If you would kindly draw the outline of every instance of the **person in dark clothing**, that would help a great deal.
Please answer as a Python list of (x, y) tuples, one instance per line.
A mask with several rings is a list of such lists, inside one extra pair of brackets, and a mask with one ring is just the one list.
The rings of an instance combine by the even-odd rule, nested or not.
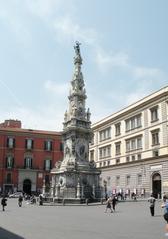
[(43, 197), (40, 193), (39, 198), (39, 205), (43, 205)]
[(148, 201), (150, 204), (150, 208), (151, 216), (154, 216), (155, 202), (155, 197), (154, 199), (153, 194), (151, 194), (151, 196), (148, 200)]
[(113, 196), (112, 201), (112, 205), (113, 211), (115, 211), (116, 203), (117, 205), (117, 200), (116, 196)]
[(18, 199), (18, 204), (20, 208), (22, 205), (23, 197), (20, 195)]
[(5, 206), (7, 206), (7, 198), (6, 200), (5, 195), (1, 200), (2, 210), (5, 211)]

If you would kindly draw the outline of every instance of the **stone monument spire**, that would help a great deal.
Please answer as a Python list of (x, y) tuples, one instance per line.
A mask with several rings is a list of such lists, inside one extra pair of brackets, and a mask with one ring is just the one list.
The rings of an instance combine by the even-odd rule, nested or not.
[(88, 197), (91, 192), (92, 185), (98, 190), (99, 182), (99, 178), (100, 172), (95, 168), (94, 164), (89, 162), (89, 144), (93, 135), (91, 128), (90, 115), (90, 110), (85, 108), (86, 95), (85, 86), (83, 78), (83, 75), (81, 71), (82, 59), (80, 51), (80, 43), (76, 42), (74, 47), (75, 51), (74, 62), (74, 70), (72, 79), (70, 83), (70, 89), (68, 97), (68, 108), (65, 113), (64, 117), (63, 128), (63, 134), (64, 154), (63, 161), (55, 166), (52, 171), (53, 176), (56, 183), (55, 188), (58, 189), (60, 185), (60, 194), (61, 192), (65, 195), (68, 195), (72, 198), (80, 198), (80, 194), (83, 187), (84, 193)]
[(65, 129), (69, 126), (69, 123), (73, 124), (72, 123), (74, 122), (68, 122), (71, 121), (73, 119), (75, 119), (88, 120), (86, 111), (85, 106), (86, 92), (84, 87), (85, 85), (84, 84), (83, 75), (81, 71), (82, 60), (80, 52), (80, 43), (76, 41), (76, 45), (74, 47), (75, 51), (74, 64), (74, 71), (72, 79), (71, 84), (70, 90), (68, 98), (69, 98), (69, 110), (65, 112), (64, 130)]

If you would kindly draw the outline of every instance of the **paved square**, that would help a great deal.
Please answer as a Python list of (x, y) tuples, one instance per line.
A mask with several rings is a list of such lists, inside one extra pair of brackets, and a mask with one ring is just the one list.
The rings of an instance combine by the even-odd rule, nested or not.
[(128, 202), (120, 203), (117, 205), (115, 213), (104, 213), (105, 209), (105, 205), (87, 206), (86, 205), (80, 206), (49, 206), (27, 205), (24, 201), (23, 207), (19, 208), (17, 204), (17, 199), (8, 199), (8, 205), (5, 212), (0, 211), (0, 239), (45, 239), (100, 239), (160, 239), (165, 238), (164, 231), (165, 223), (162, 216), (163, 212), (160, 206), (162, 202), (156, 202), (155, 217), (151, 217), (150, 215), (148, 202)]

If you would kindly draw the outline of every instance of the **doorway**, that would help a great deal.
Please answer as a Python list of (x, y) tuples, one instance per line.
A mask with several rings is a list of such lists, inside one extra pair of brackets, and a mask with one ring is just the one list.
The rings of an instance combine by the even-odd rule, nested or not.
[(156, 198), (161, 198), (161, 175), (158, 173), (154, 173), (152, 177), (152, 188), (153, 196)]
[(31, 195), (31, 183), (32, 185), (31, 180), (27, 179), (25, 179), (23, 183), (23, 192), (29, 195)]

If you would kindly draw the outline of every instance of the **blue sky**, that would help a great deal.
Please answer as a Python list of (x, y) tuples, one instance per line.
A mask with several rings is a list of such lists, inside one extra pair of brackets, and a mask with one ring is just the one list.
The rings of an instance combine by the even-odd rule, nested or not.
[(102, 1), (94, 0), (89, 1), (73, 0), (0, 0), (0, 100), (0, 123), (7, 119), (20, 119), (24, 128), (62, 131), (62, 124), (64, 117), (64, 113), (68, 107), (68, 94), (73, 71), (74, 42), (77, 40), (82, 43), (81, 50), (83, 61), (82, 67), (87, 95), (86, 106), (90, 108), (92, 114), (90, 119), (93, 123), (117, 111), (151, 93), (167, 85), (168, 73), (168, 32), (167, 28), (168, 22), (168, 0), (106, 0)]

